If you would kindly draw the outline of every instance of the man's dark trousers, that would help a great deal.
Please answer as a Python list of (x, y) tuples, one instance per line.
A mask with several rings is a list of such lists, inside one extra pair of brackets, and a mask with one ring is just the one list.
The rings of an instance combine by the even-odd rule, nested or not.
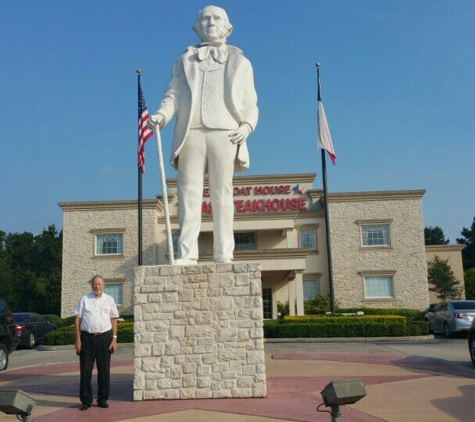
[(80, 375), (80, 400), (82, 404), (91, 405), (93, 400), (92, 385), (92, 373), (95, 362), (97, 369), (98, 392), (97, 399), (98, 402), (105, 402), (109, 399), (110, 381), (110, 369), (111, 353), (109, 349), (112, 339), (111, 332), (107, 332), (100, 335), (96, 335), (81, 331)]

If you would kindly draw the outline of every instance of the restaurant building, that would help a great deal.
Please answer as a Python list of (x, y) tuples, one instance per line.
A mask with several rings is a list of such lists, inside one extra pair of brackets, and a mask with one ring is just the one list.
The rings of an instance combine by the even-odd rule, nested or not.
[[(327, 243), (323, 190), (313, 188), (315, 173), (263, 175), (234, 177), (235, 222), (235, 261), (259, 263), (261, 268), (262, 290), (265, 318), (278, 318), (278, 303), (289, 303), (290, 315), (304, 315), (304, 300), (320, 295), (327, 297), (330, 292), (328, 265), (328, 244), (330, 245), (333, 274), (334, 302), (341, 307), (427, 308), (429, 301), (422, 210), (423, 190), (382, 191), (374, 192), (330, 193), (328, 199), (330, 238)], [(134, 271), (138, 264), (138, 205), (136, 200), (119, 201), (69, 202), (59, 204), (63, 212), (63, 246), (62, 317), (70, 315), (78, 297), (90, 290), (89, 279), (96, 274), (101, 274), (106, 282), (106, 291), (115, 298), (121, 313), (133, 313)], [(157, 198), (144, 200), (142, 210), (143, 252), (142, 265), (169, 265), (164, 207), (162, 197)], [(199, 263), (212, 263), (213, 224), (209, 193), (205, 185), (202, 206), (202, 224), (199, 239), (200, 254)], [(167, 179), (168, 196), (173, 244), (176, 252), (176, 243), (179, 233), (177, 210), (177, 179)]]

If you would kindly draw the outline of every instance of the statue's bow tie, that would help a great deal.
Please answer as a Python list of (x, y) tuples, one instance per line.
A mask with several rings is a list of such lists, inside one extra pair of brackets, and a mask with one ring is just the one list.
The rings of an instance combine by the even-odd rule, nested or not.
[(199, 61), (206, 59), (210, 55), (217, 62), (221, 64), (227, 62), (228, 53), (226, 45), (218, 46), (204, 45), (199, 47), (196, 53)]

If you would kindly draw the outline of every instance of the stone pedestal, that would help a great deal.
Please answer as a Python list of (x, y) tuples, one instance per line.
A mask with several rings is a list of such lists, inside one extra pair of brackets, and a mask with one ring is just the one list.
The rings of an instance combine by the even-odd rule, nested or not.
[(134, 400), (175, 399), (232, 398), (266, 397), (265, 359), (263, 340), (263, 321), (260, 270), (259, 264), (238, 263), (234, 264), (137, 267), (135, 275), (135, 339)]

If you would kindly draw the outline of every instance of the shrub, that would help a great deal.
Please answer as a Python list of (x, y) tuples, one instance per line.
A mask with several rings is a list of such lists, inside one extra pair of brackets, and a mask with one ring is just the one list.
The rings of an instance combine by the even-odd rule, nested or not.
[[(63, 326), (49, 333), (45, 336), (44, 343), (46, 345), (68, 345), (75, 344), (75, 335), (74, 324), (70, 324), (67, 326)], [(118, 322), (117, 337), (118, 335), (118, 343), (133, 343), (134, 341), (133, 322)]]
[(47, 314), (49, 315), (44, 315), (45, 319), (50, 322), (54, 324), (55, 328), (58, 329), (62, 327), (75, 325), (74, 324), (74, 320), (75, 318), (73, 316), (65, 318), (62, 318), (56, 315), (52, 314)]
[(338, 310), (338, 312), (343, 313), (355, 313), (359, 311), (364, 312), (364, 315), (398, 315), (403, 316), (409, 321), (424, 321), (424, 312), (418, 310), (403, 308), (373, 308), (361, 307), (359, 308), (343, 308)]
[(285, 316), (289, 315), (289, 301), (283, 303), (279, 301), (277, 303), (277, 307), (278, 315), (279, 313), (281, 318), (283, 318)]
[(44, 345), (66, 345), (75, 344), (75, 335), (74, 328), (63, 327), (54, 331), (48, 332), (44, 338)]
[(331, 299), (328, 295), (326, 298), (318, 294), (315, 298), (309, 299), (304, 301), (304, 311), (305, 315), (317, 315), (324, 314), (331, 311)]
[(313, 337), (317, 338), (332, 337), (379, 337), (386, 336), (391, 337), (425, 335), (429, 334), (427, 322), (421, 321), (407, 322), (405, 318), (401, 316), (387, 315), (375, 315), (366, 317), (324, 316), (287, 317), (283, 320), (277, 321), (264, 321), (264, 336), (267, 338), (280, 338)]
[(125, 315), (121, 315), (120, 318), (127, 322), (133, 322), (134, 320), (134, 315), (132, 314), (129, 314)]

